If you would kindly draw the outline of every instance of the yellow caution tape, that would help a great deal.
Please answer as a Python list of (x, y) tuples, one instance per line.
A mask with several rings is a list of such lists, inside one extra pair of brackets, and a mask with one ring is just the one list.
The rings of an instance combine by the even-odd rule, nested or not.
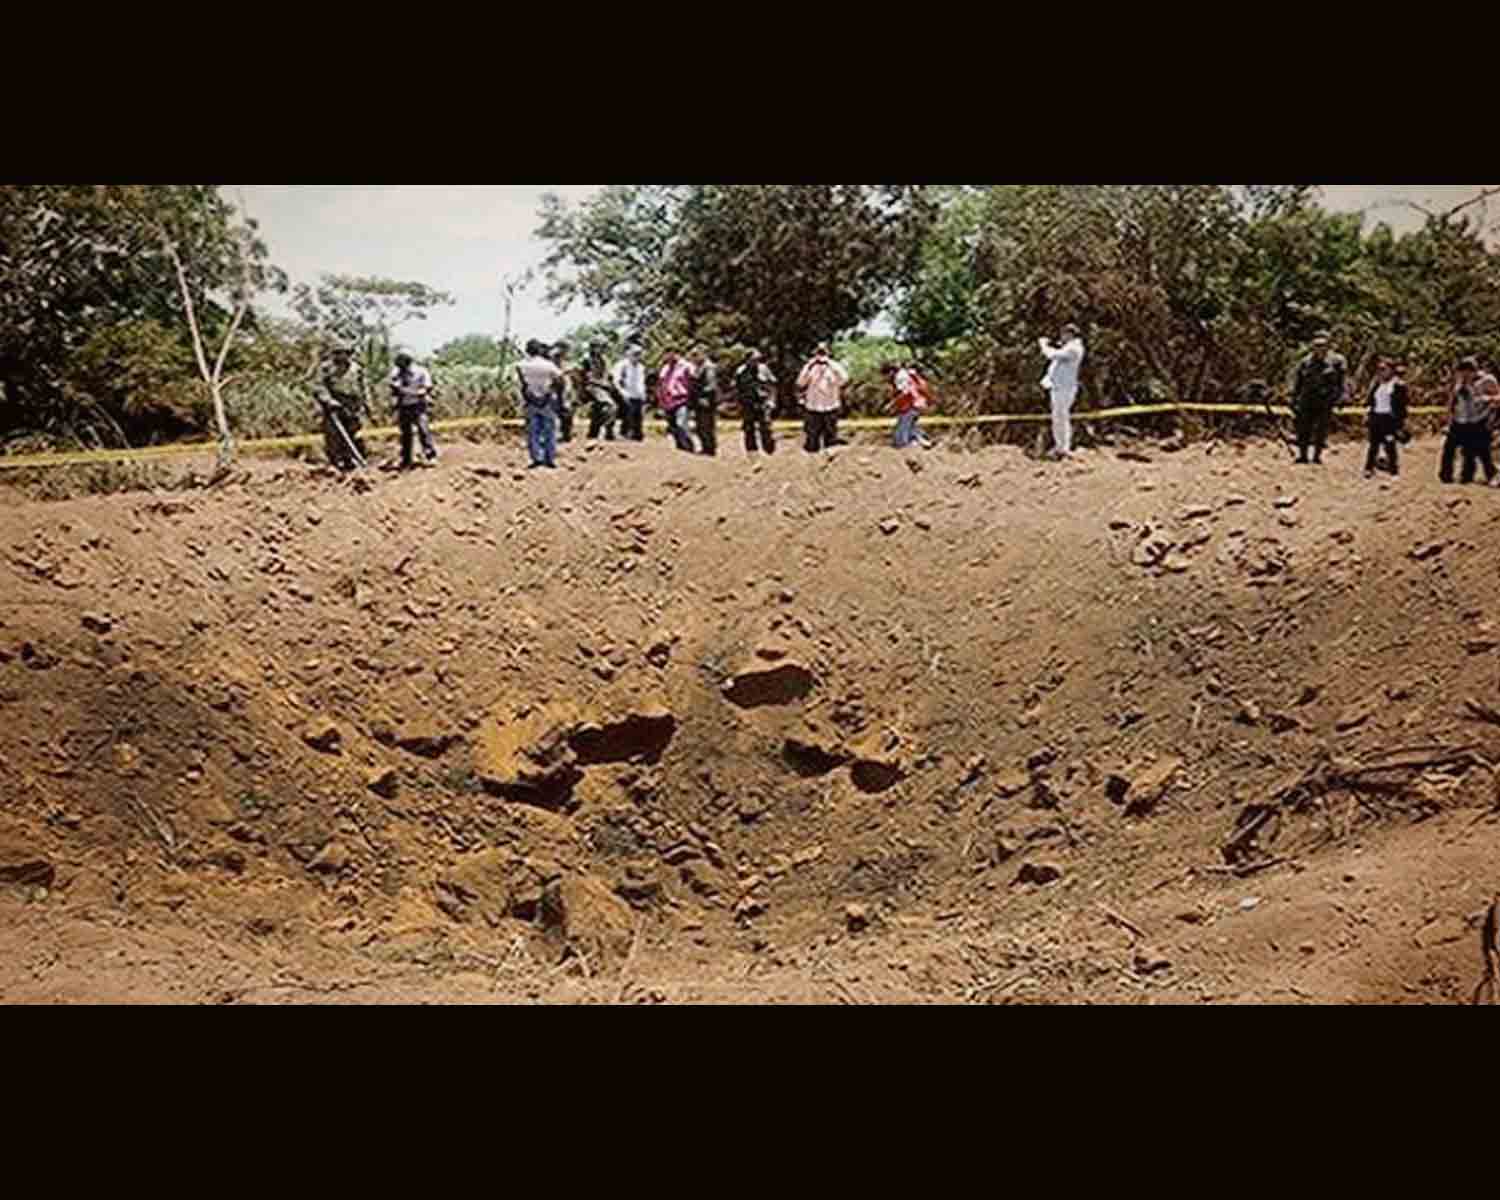
[[(195, 442), (136, 448), (0, 456), (0, 470), (91, 465), (112, 462), (149, 462), (161, 459), (216, 454), (218, 442)], [(1073, 420), (1085, 421), (1178, 412), (1267, 414), (1266, 406), (1228, 404), (1164, 403), (1073, 412)], [(1050, 413), (1044, 412), (952, 416), (924, 415), (919, 422), (923, 428), (1050, 421)], [(325, 436), (321, 433), (236, 441), (236, 452), (275, 451), (322, 444)], [(438, 432), (486, 427), (525, 428), (524, 419), (483, 416), (432, 421), (430, 428)], [(897, 422), (894, 417), (843, 419), (838, 424), (840, 429), (892, 429)], [(373, 441), (399, 436), (399, 426), (362, 428), (360, 435)], [(1408, 408), (1410, 415), (1442, 415), (1449, 411), (1443, 406)], [(772, 424), (784, 433), (802, 429), (801, 421), (783, 419)], [(1364, 416), (1366, 408), (1337, 408), (1334, 413), (1341, 416)], [(1291, 416), (1290, 409), (1279, 407), (1271, 410), (1276, 416)]]

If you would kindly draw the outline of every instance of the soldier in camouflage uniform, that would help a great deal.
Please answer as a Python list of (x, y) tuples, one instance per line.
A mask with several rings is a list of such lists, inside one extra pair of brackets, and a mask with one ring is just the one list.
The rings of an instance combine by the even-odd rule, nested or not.
[(1320, 465), (1322, 452), (1325, 446), (1333, 409), (1344, 397), (1347, 372), (1347, 363), (1343, 356), (1330, 350), (1330, 334), (1321, 331), (1313, 340), (1311, 353), (1298, 365), (1293, 391), (1293, 405), (1298, 453), (1297, 463), (1308, 463), (1308, 449), (1312, 449), (1312, 463)]
[[(369, 402), (367, 383), (361, 365), (354, 361), (351, 347), (340, 345), (332, 348), (323, 365), (319, 401), (322, 410), (325, 440), (325, 452), (330, 463), (342, 471), (349, 471), (358, 465), (348, 446), (351, 441), (361, 460), (368, 458), (368, 452), (359, 434)], [(348, 437), (348, 443), (339, 431), (339, 425)]]
[(558, 442), (570, 442), (572, 438), (574, 408), (578, 401), (577, 384), (574, 370), (567, 364), (568, 345), (561, 342), (554, 345), (547, 356), (562, 372), (563, 386), (558, 411)]
[(759, 448), (769, 454), (774, 452), (771, 418), (775, 405), (776, 377), (764, 360), (760, 349), (751, 349), (745, 362), (738, 369), (733, 377), (747, 453), (754, 453)]
[(602, 431), (606, 440), (614, 440), (618, 409), (606, 359), (604, 343), (596, 341), (590, 344), (586, 358), (580, 371), (580, 398), (588, 402), (590, 411), (589, 439), (597, 439)]

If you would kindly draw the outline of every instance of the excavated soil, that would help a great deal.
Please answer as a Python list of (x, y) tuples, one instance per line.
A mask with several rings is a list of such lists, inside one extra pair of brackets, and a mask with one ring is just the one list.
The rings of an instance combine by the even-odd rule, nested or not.
[(517, 446), (452, 446), (434, 470), (346, 479), (305, 464), (253, 462), (214, 487), (40, 503), (12, 499), (0, 514), (0, 1001), (1237, 1002), (1466, 1002), (1480, 979), (1479, 927), (1496, 888), (1499, 612), (1494, 582), (1500, 491), (1436, 484), (1436, 440), (1413, 443), (1400, 479), (1360, 477), (1361, 446), (1337, 446), (1324, 467), (1293, 467), (1278, 443), (1102, 446), (1058, 466), (1005, 447), (900, 453), (878, 444), (752, 460), (734, 445), (716, 462), (651, 443), (568, 447), (562, 470), (524, 471)]

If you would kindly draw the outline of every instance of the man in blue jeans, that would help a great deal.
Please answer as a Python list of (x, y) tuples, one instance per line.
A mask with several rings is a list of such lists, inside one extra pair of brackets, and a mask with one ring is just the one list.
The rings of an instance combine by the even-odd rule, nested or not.
[(555, 469), (556, 423), (562, 400), (563, 375), (560, 369), (546, 357), (547, 346), (533, 338), (526, 346), (527, 356), (517, 366), (526, 421), (530, 468), (546, 467)]

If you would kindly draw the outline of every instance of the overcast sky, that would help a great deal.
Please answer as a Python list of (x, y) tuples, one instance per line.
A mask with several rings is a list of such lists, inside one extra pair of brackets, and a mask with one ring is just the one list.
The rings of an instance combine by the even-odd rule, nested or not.
[[(247, 186), (223, 189), (232, 201), (242, 197), (269, 244), (272, 260), (298, 282), (313, 282), (322, 273), (373, 275), (421, 282), (451, 293), (457, 302), (398, 330), (398, 339), (423, 355), (452, 338), (473, 332), (499, 333), (502, 321), (501, 277), (539, 263), (545, 248), (533, 238), (541, 194), (551, 190), (574, 202), (595, 193), (600, 185), (532, 186), (509, 185)], [(1367, 222), (1386, 221), (1398, 230), (1413, 228), (1423, 218), (1404, 201), (1441, 209), (1477, 194), (1482, 185), (1403, 186), (1325, 185), (1321, 192), (1326, 207), (1339, 211), (1365, 210)], [(511, 324), (515, 336), (555, 339), (577, 324), (605, 315), (578, 307), (558, 315), (543, 304), (540, 281), (517, 296)], [(1500, 219), (1499, 196), (1491, 211)]]

